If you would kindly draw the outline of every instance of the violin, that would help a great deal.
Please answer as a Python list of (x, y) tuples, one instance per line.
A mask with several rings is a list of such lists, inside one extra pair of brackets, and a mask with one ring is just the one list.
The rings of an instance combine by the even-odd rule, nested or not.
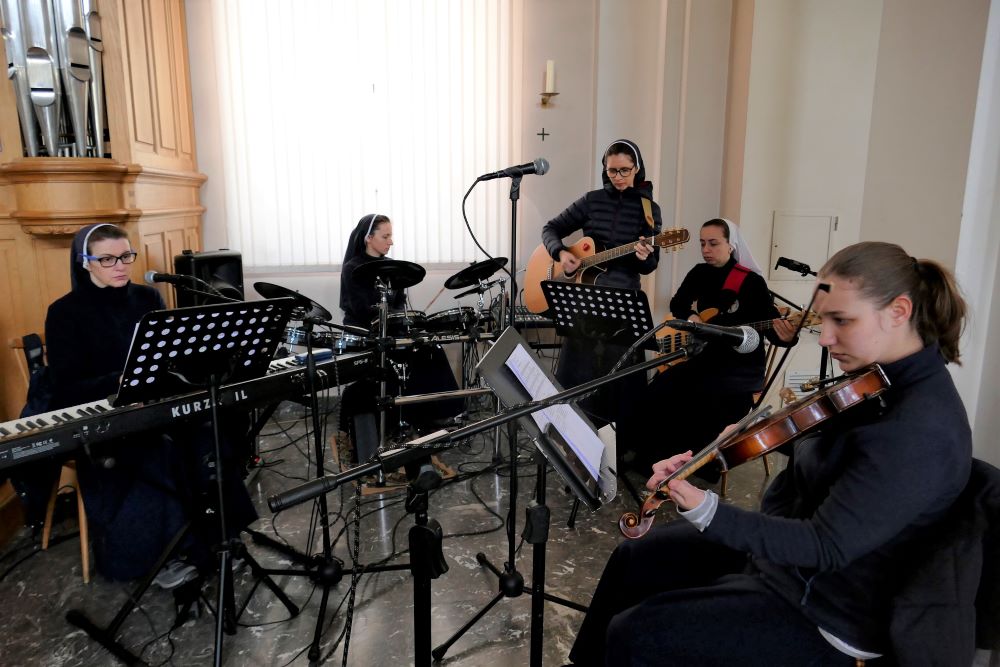
[(717, 438), (660, 483), (646, 499), (638, 515), (634, 512), (627, 512), (620, 517), (619, 526), (623, 536), (636, 540), (646, 534), (652, 526), (657, 510), (663, 502), (670, 499), (667, 484), (673, 479), (684, 479), (701, 467), (714, 460), (718, 460), (726, 470), (757, 458), (805, 434), (835, 416), (878, 397), (890, 387), (890, 382), (879, 364), (873, 364), (853, 374), (832, 380), (830, 385), (788, 405), (771, 416), (770, 405), (751, 413), (739, 422), (734, 429)]

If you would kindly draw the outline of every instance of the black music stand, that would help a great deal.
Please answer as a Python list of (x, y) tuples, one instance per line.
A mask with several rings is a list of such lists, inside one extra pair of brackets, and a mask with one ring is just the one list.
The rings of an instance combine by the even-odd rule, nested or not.
[[(554, 281), (542, 281), (541, 286), (555, 323), (556, 332), (562, 336), (595, 339), (598, 350), (605, 342), (628, 348), (654, 328), (647, 297), (644, 291), (626, 288)], [(623, 481), (631, 496), (641, 505), (640, 496), (627, 476), (622, 476)], [(658, 351), (656, 339), (651, 336), (642, 344), (641, 349)], [(567, 525), (573, 527), (579, 506), (578, 500), (573, 506)]]
[[(477, 561), (492, 571), (499, 578), (499, 592), (476, 615), (431, 654), (440, 661), (449, 648), (504, 597), (517, 597), (526, 592), (532, 597), (531, 628), (531, 666), (541, 666), (545, 600), (585, 612), (587, 607), (545, 592), (545, 561), (550, 515), (546, 502), (547, 463), (551, 463), (579, 501), (594, 510), (614, 498), (616, 491), (615, 452), (600, 442), (593, 425), (577, 405), (560, 405), (552, 408), (564, 411), (562, 420), (555, 415), (539, 413), (521, 417), (517, 421), (536, 446), (536, 477), (535, 500), (528, 506), (522, 536), (532, 546), (532, 586), (526, 589), (523, 578), (516, 568), (514, 541), (514, 511), (508, 521), (508, 559), (502, 572), (481, 552), (476, 554)], [(538, 363), (530, 347), (514, 328), (509, 327), (479, 363), (478, 371), (505, 406), (513, 406), (554, 396), (562, 390), (552, 374)], [(515, 506), (516, 485), (512, 484), (511, 505)], [(592, 456), (583, 456), (585, 440)], [(567, 425), (581, 430), (569, 431)]]
[[(298, 609), (245, 549), (238, 537), (230, 538), (226, 520), (223, 483), (223, 470), (218, 419), (219, 389), (225, 383), (264, 377), (274, 352), (281, 340), (294, 303), (292, 299), (282, 298), (251, 302), (230, 303), (150, 312), (144, 315), (136, 327), (118, 394), (112, 404), (117, 406), (153, 401), (189, 392), (194, 388), (209, 389), (209, 401), (205, 414), (211, 419), (214, 449), (215, 475), (220, 533), (214, 665), (222, 665), (222, 635), (235, 633), (237, 617), (233, 589), (231, 550), (235, 549), (248, 564), (255, 577), (271, 589), (293, 616)], [(151, 572), (146, 576), (106, 629), (98, 627), (77, 610), (67, 612), (67, 621), (85, 631), (126, 664), (136, 664), (142, 661), (115, 640), (119, 629), (191, 526), (190, 519), (172, 539)]]
[[(556, 332), (561, 336), (584, 337), (629, 346), (654, 326), (646, 295), (642, 290), (555, 281), (542, 281), (541, 285), (555, 323)], [(652, 338), (644, 345), (645, 349), (656, 351), (656, 341)]]

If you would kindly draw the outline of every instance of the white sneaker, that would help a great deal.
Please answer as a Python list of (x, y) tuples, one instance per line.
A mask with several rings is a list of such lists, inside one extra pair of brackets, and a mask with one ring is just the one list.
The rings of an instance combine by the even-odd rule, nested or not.
[(195, 566), (178, 559), (174, 559), (166, 564), (154, 578), (153, 583), (162, 589), (169, 590), (174, 588), (194, 579), (198, 576), (198, 572)]

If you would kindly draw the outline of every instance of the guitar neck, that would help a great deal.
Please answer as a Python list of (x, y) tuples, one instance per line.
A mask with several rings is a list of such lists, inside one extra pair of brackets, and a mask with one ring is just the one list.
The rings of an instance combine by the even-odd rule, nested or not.
[(584, 269), (602, 263), (621, 257), (634, 251), (635, 243), (630, 243), (597, 253), (580, 261), (580, 268)]

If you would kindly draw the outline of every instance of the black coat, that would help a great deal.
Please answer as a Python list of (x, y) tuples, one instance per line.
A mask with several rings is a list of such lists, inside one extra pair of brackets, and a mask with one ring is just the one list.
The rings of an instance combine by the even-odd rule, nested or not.
[(124, 369), (135, 326), (145, 313), (165, 308), (162, 298), (154, 288), (130, 283), (122, 288), (108, 287), (100, 288), (88, 279), (79, 281), (76, 288), (50, 305), (45, 322), (45, 336), (48, 362), (54, 386), (52, 409), (71, 406), (106, 398), (117, 391), (119, 377)]
[(898, 663), (910, 667), (972, 664), (976, 647), (1000, 651), (1000, 469), (981, 461), (973, 460), (969, 481), (947, 517), (905, 556), (899, 567), (906, 574), (893, 600), (890, 630), (893, 654)]
[[(621, 191), (615, 189), (604, 168), (606, 161), (602, 160), (602, 189), (588, 192), (545, 225), (542, 232), (542, 241), (551, 257), (558, 262), (560, 251), (566, 248), (562, 239), (579, 230), (594, 240), (600, 251), (636, 242), (640, 236), (649, 237), (660, 232), (662, 221), (660, 207), (652, 201), (653, 185), (646, 180), (646, 172), (641, 153), (635, 143), (623, 139), (617, 141), (634, 147), (637, 169), (633, 186)], [(633, 252), (600, 265), (607, 273), (597, 274), (596, 284), (636, 289), (640, 287), (639, 275), (649, 274), (657, 268), (660, 248), (656, 248), (645, 261), (640, 261)], [(650, 201), (654, 227), (649, 226), (642, 203), (644, 198)]]
[(765, 582), (820, 627), (857, 648), (883, 653), (892, 649), (889, 633), (891, 606), (905, 574), (901, 565), (945, 517), (969, 480), (972, 448), (971, 435), (965, 411), (937, 345), (932, 345), (901, 360), (882, 366), (892, 385), (881, 397), (887, 407), (879, 409), (880, 401), (871, 401), (826, 424), (820, 433), (796, 442), (787, 468), (775, 478), (762, 500), (761, 512), (750, 512), (722, 503), (703, 535), (726, 546), (748, 552)]
[[(671, 313), (674, 318), (686, 319), (696, 310), (717, 309), (720, 313), (711, 319), (711, 323), (726, 326), (762, 324), (779, 316), (768, 287), (762, 276), (751, 271), (746, 274), (738, 292), (723, 289), (726, 279), (737, 262), (731, 258), (723, 267), (716, 267), (706, 263), (697, 264), (687, 274), (670, 302)], [(758, 391), (763, 387), (765, 370), (765, 353), (763, 344), (747, 354), (736, 352), (731, 345), (719, 342), (709, 342), (701, 353), (684, 364), (684, 377), (689, 389), (713, 394)], [(772, 344), (783, 347), (792, 346), (794, 342), (784, 342), (770, 328), (762, 327), (765, 335)]]

